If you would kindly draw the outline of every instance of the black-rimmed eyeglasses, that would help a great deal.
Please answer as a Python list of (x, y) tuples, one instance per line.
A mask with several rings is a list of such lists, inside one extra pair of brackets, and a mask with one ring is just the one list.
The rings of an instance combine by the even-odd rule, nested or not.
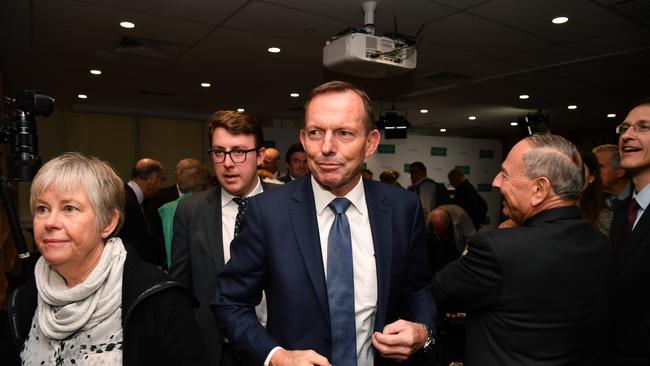
[(620, 134), (624, 134), (625, 132), (631, 128), (632, 128), (634, 132), (641, 133), (647, 132), (650, 131), (650, 124), (646, 123), (628, 124), (630, 123), (622, 123), (616, 127), (616, 133), (620, 135)]
[(223, 163), (225, 160), (228, 154), (234, 163), (244, 163), (249, 152), (256, 151), (258, 148), (244, 149), (236, 149), (238, 148), (228, 151), (221, 149), (214, 149), (208, 150), (209, 155), (213, 163)]

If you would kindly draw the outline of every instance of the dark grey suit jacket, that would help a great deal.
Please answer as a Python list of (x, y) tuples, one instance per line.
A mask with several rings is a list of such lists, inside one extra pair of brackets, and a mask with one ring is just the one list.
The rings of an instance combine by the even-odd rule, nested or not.
[(565, 365), (581, 366), (608, 365), (605, 358), (610, 332), (614, 265), (611, 245), (605, 237), (584, 221), (575, 205), (544, 211), (527, 220), (522, 226), (479, 233), (470, 239), (467, 254), (438, 271), (434, 278), (434, 296), (439, 303), (455, 310), (467, 312), (465, 366), (477, 366), (535, 365), (540, 366)]
[(648, 289), (650, 285), (650, 209), (646, 209), (629, 236), (628, 240), (623, 240), (623, 233), (626, 222), (627, 212), (631, 199), (629, 197), (616, 206), (610, 236), (615, 246), (616, 260), (615, 312), (614, 343), (614, 361), (610, 364), (631, 366), (650, 365), (650, 293)]
[[(221, 187), (217, 186), (208, 190), (193, 194), (190, 198), (180, 201), (174, 217), (174, 233), (172, 243), (172, 266), (170, 270), (172, 277), (191, 290), (200, 302), (200, 306), (197, 312), (197, 318), (206, 342), (206, 348), (210, 354), (210, 365), (218, 365), (221, 355), (224, 335), (219, 328), (210, 308), (210, 303), (216, 289), (218, 276), (224, 266), (223, 243), (221, 211)], [(262, 187), (265, 192), (279, 185), (262, 182)]]

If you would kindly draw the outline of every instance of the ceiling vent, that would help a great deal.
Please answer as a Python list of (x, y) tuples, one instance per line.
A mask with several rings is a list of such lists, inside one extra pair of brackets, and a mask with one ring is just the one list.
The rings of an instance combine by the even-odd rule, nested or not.
[(139, 90), (140, 94), (145, 96), (158, 97), (173, 97), (177, 95), (175, 93), (158, 91), (148, 90)]
[(169, 42), (130, 36), (124, 36), (121, 40), (119, 44), (114, 50), (115, 53), (127, 54), (150, 57), (161, 59), (173, 59), (185, 49), (185, 46), (180, 44)]
[(650, 30), (650, 1), (644, 0), (590, 0), (593, 2), (631, 22), (638, 24)]
[(443, 71), (435, 73), (426, 74), (416, 77), (417, 81), (422, 82), (430, 86), (437, 86), (435, 87), (452, 85), (461, 83), (466, 82), (474, 78), (468, 76), (452, 72)]

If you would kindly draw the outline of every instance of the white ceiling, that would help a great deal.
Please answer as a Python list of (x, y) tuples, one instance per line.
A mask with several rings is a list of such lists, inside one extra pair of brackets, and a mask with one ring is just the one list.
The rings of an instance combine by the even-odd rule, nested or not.
[[(448, 135), (499, 138), (520, 133), (508, 124), (526, 113), (540, 109), (549, 114), (552, 131), (571, 134), (584, 129), (613, 128), (624, 116), (628, 103), (650, 94), (650, 0), (378, 0), (375, 21), (378, 35), (393, 31), (393, 19), (396, 15), (400, 33), (413, 35), (424, 25), (419, 37), (417, 70), (387, 79), (366, 79), (333, 73), (322, 67), (322, 47), (331, 36), (347, 28), (362, 26), (364, 16), (358, 0), (0, 0), (0, 62), (12, 90), (36, 89), (56, 98), (58, 104), (72, 104), (76, 109), (170, 116), (193, 116), (201, 118), (214, 110), (242, 107), (263, 120), (266, 125), (285, 126), (301, 120), (304, 96), (315, 86), (326, 80), (341, 79), (360, 84), (376, 102), (376, 114), (394, 108), (406, 112), (408, 119), (420, 133), (435, 133), (444, 126)], [(115, 51), (125, 36), (145, 38), (164, 58), (120, 53)], [(563, 25), (551, 24), (552, 17), (566, 15), (571, 20)], [(137, 25), (129, 31), (118, 25), (125, 19)], [(269, 46), (281, 47), (282, 53), (273, 55), (266, 51)], [(101, 77), (90, 75), (91, 67), (103, 70)], [(524, 102), (516, 97), (524, 92), (532, 97)], [(204, 80), (213, 84), (208, 90), (199, 86)], [(90, 97), (82, 102), (75, 95), (84, 93)], [(618, 113), (617, 119), (606, 119), (606, 113)], [(578, 104), (578, 110), (568, 111), (567, 104)], [(301, 98), (288, 97), (293, 91), (301, 93)], [(423, 107), (430, 111), (425, 115), (418, 113)], [(468, 115), (479, 117), (469, 122)]]

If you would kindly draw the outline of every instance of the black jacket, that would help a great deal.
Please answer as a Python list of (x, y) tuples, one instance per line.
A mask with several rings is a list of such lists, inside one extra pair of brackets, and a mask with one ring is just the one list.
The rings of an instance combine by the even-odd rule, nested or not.
[[(154, 266), (144, 262), (130, 249), (127, 254), (123, 272), (122, 305), (122, 326), (124, 331), (123, 348), (123, 365), (199, 365), (206, 364), (205, 352), (192, 307), (198, 306), (196, 299), (183, 287)], [(14, 355), (3, 355), (3, 362), (7, 360), (18, 360), (18, 355), (28, 334), (37, 305), (37, 288), (33, 279), (12, 293), (9, 303), (9, 325), (14, 345)]]

